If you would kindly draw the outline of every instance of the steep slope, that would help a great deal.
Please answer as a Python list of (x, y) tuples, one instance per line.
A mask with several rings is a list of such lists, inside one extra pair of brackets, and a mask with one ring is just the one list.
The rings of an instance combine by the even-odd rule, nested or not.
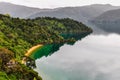
[(120, 33), (120, 9), (115, 9), (117, 10), (111, 10), (106, 12), (95, 18), (90, 21), (91, 23), (106, 31), (109, 32), (111, 32)]
[[(92, 32), (92, 31), (90, 28), (83, 24), (79, 22), (67, 18), (63, 19), (51, 18), (50, 17), (31, 19), (25, 19), (13, 18), (7, 15), (1, 15), (0, 13), (0, 78), (1, 80), (3, 79), (16, 80), (42, 80), (42, 78), (37, 75), (39, 74), (32, 70), (35, 66), (34, 60), (29, 57), (30, 56), (25, 56), (25, 53), (33, 46), (40, 44), (44, 45), (42, 46), (49, 44), (60, 44), (69, 43), (73, 43), (78, 40), (75, 36), (76, 34), (79, 38), (79, 35), (77, 34), (85, 35), (86, 36)], [(48, 48), (48, 51), (53, 52), (55, 50), (56, 52), (56, 49), (54, 49), (57, 46), (52, 46), (54, 47), (53, 50), (51, 51)], [(42, 53), (43, 56), (47, 54), (46, 53)], [(72, 36), (70, 35), (75, 34)], [(68, 37), (65, 36), (68, 35)], [(52, 47), (51, 45), (50, 48)], [(25, 60), (24, 62), (22, 61)], [(21, 63), (23, 62), (24, 64)], [(49, 55), (48, 53), (47, 55)]]
[(64, 18), (69, 18), (79, 21), (84, 22), (88, 22), (86, 21), (101, 14), (106, 11), (114, 9), (116, 9), (120, 8), (120, 7), (112, 6), (108, 4), (104, 5), (96, 4), (93, 5), (91, 5), (80, 7), (65, 7), (61, 8), (51, 9), (51, 11), (44, 11), (36, 13), (30, 16), (30, 18), (41, 17), (47, 16), (51, 17)]
[[(73, 38), (66, 39), (62, 36), (60, 35), (64, 34), (68, 34), (71, 33), (75, 34), (84, 33), (91, 33), (92, 31), (92, 30), (83, 24), (73, 20), (67, 18), (65, 19), (49, 18), (50, 17), (42, 18), (31, 19), (26, 19), (12, 18), (8, 16), (0, 15), (0, 38), (1, 42), (0, 47), (6, 47), (8, 49), (13, 50), (11, 51), (18, 53), (15, 55), (19, 57), (17, 58), (22, 58), (19, 56), (23, 56), (26, 50), (30, 48), (31, 46), (39, 44), (46, 44), (59, 43), (63, 43), (68, 41), (72, 41), (76, 40), (73, 36)], [(5, 45), (6, 44), (8, 45)]]

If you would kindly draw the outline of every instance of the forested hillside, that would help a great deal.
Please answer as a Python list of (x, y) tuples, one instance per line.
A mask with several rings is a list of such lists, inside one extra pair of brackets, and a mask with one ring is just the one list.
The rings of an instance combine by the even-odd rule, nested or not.
[(12, 51), (16, 53), (16, 57), (20, 56), (22, 54), (20, 53), (25, 53), (26, 49), (27, 50), (34, 45), (41, 44), (42, 44), (59, 43), (71, 40), (74, 38), (65, 40), (60, 34), (73, 33), (81, 33), (92, 32), (92, 30), (83, 24), (73, 20), (69, 19), (64, 19), (48, 18), (50, 17), (42, 18), (31, 19), (24, 20), (26, 19), (13, 18), (6, 16), (0, 15), (0, 47), (4, 47), (7, 48)]
[[(64, 19), (59, 19), (46, 17), (33, 19), (25, 19), (13, 18), (8, 15), (0, 15), (0, 73), (5, 73), (5, 77), (6, 76), (12, 80), (16, 80), (20, 79), (27, 80), (32, 80), (34, 79), (41, 80), (41, 79), (36, 72), (35, 72), (30, 68), (26, 67), (26, 66), (21, 64), (21, 61), (23, 57), (27, 51), (29, 49), (33, 46), (39, 44), (45, 44), (60, 43), (73, 42), (77, 40), (74, 37), (70, 38), (64, 38), (63, 34), (75, 34), (84, 33), (88, 33), (88, 34), (92, 32), (92, 30), (88, 27), (81, 23), (68, 18)], [(11, 63), (12, 61), (12, 65)]]

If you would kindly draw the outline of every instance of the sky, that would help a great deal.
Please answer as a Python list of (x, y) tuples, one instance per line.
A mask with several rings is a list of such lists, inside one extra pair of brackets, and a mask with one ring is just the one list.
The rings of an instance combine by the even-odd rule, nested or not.
[(0, 0), (0, 2), (8, 2), (16, 4), (23, 5), (31, 7), (44, 8), (55, 8), (59, 7), (74, 6), (80, 6), (94, 4), (111, 4), (116, 6), (120, 6), (120, 0)]

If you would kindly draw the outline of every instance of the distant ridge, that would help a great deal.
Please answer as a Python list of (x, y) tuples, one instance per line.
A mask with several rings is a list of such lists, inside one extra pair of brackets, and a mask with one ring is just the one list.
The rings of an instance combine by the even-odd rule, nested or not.
[(102, 20), (107, 21), (112, 21), (119, 20), (120, 18), (120, 9), (114, 9), (116, 10), (111, 10), (107, 11), (102, 14), (98, 16), (93, 19), (94, 20), (99, 21), (97, 20), (102, 21), (104, 21)]
[(106, 11), (120, 8), (119, 6), (113, 6), (109, 4), (104, 4), (106, 5), (100, 4), (96, 4), (84, 6), (74, 7), (63, 7), (52, 9), (42, 9), (30, 7), (28, 7), (20, 5), (13, 4), (4, 2), (0, 2), (0, 14), (9, 14), (13, 17), (28, 18), (42, 17), (47, 16), (51, 17), (64, 18), (71, 18), (78, 21), (85, 22), (87, 21), (85, 20), (88, 20), (94, 17), (98, 16), (104, 12)]
[[(72, 7), (63, 7), (52, 9), (43, 9), (28, 7), (20, 5), (17, 5), (9, 3), (4, 2), (0, 2), (0, 14), (9, 14), (13, 17), (28, 18), (44, 17), (46, 16), (49, 17), (64, 18), (70, 18), (76, 20), (80, 22), (84, 22), (83, 23), (89, 26), (91, 26), (91, 27), (94, 31), (94, 28), (95, 28), (95, 31), (98, 32), (97, 29), (98, 31), (99, 26), (95, 26), (93, 27), (88, 21), (93, 20), (102, 14), (107, 12), (108, 11), (113, 10), (120, 9), (120, 6), (113, 6), (109, 4), (96, 4), (84, 6)], [(104, 15), (102, 19), (105, 18)], [(103, 29), (104, 31), (104, 28), (100, 28)], [(113, 17), (112, 19), (114, 19)], [(95, 27), (97, 27), (96, 29)]]
[(104, 4), (106, 5), (100, 4), (94, 4), (92, 5), (85, 6), (75, 7), (65, 7), (52, 9), (48, 11), (44, 11), (33, 14), (30, 16), (29, 17), (29, 18), (42, 17), (47, 16), (51, 17), (64, 18), (72, 18), (72, 19), (86, 23), (87, 21), (88, 20), (94, 17), (96, 17), (103, 13), (103, 12), (107, 12), (106, 11), (120, 8), (119, 6), (113, 6), (109, 4)]
[[(17, 17), (24, 18), (38, 12), (43, 11), (41, 9), (37, 8), (28, 7), (20, 5), (12, 4), (13, 3), (0, 2), (0, 14), (9, 14), (13, 17)], [(44, 8), (43, 10), (45, 10)]]
[(112, 32), (119, 33), (120, 35), (120, 9), (115, 9), (117, 10), (112, 10), (105, 12), (99, 16), (97, 17), (96, 17), (90, 21), (91, 23), (106, 31), (108, 32)]

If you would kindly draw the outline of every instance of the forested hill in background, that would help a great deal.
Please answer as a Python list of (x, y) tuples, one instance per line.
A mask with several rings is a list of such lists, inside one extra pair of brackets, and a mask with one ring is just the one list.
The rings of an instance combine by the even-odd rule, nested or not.
[(29, 7), (24, 6), (20, 5), (11, 4), (11, 3), (0, 2), (0, 13), (3, 14), (9, 14), (13, 17), (28, 18), (42, 17), (46, 17), (44, 16), (49, 17), (64, 18), (69, 18), (82, 22), (87, 22), (87, 20), (92, 19), (90, 18), (96, 17), (103, 13), (104, 12), (109, 11), (107, 10), (119, 9), (120, 7), (120, 6), (113, 6), (108, 4), (104, 5), (100, 4), (96, 4), (84, 6), (72, 7), (64, 7), (52, 9), (41, 9)]
[(28, 18), (43, 17), (44, 16), (45, 17), (46, 16), (60, 18), (69, 18), (82, 22), (86, 23), (87, 21), (93, 18), (98, 16), (103, 13), (109, 10), (117, 9), (120, 8), (119, 6), (113, 6), (109, 4), (104, 5), (100, 4), (96, 4), (92, 5), (78, 7), (68, 7), (58, 8), (47, 11), (42, 11), (34, 14), (28, 17)]
[(120, 9), (115, 9), (117, 10), (112, 10), (105, 12), (97, 17), (96, 17), (89, 21), (92, 23), (102, 29), (108, 32), (110, 32), (119, 33), (120, 35)]
[(38, 12), (45, 11), (46, 11), (46, 9), (42, 9), (29, 7), (24, 6), (20, 5), (13, 4), (4, 2), (0, 2), (0, 14), (9, 14), (13, 17), (16, 17), (25, 18), (29, 16)]
[(22, 80), (20, 79), (27, 80), (43, 80), (38, 76), (39, 75), (30, 68), (28, 68), (20, 63), (23, 57), (27, 51), (29, 49), (33, 46), (38, 44), (42, 44), (42, 45), (55, 43), (57, 44), (61, 43), (74, 42), (77, 40), (75, 37), (67, 38), (65, 38), (61, 35), (70, 34), (89, 34), (93, 31), (90, 28), (81, 23), (68, 18), (62, 19), (53, 18), (47, 17), (31, 19), (25, 19), (13, 18), (8, 15), (1, 15), (0, 13), (0, 75), (2, 75), (3, 77), (0, 76), (0, 79), (3, 80), (9, 80), (7, 79), (14, 80)]

